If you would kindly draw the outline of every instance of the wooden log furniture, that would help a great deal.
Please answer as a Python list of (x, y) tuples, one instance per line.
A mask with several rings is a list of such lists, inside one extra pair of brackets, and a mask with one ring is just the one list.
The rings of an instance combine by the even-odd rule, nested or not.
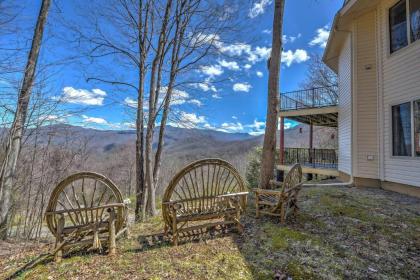
[(295, 164), (291, 169), (285, 178), (280, 190), (254, 189), (256, 196), (256, 213), (257, 219), (260, 215), (260, 213), (276, 216), (279, 216), (282, 224), (284, 224), (287, 217), (291, 214), (296, 215), (298, 209), (297, 200), (298, 194), (302, 186), (302, 169), (300, 164)]
[(116, 249), (116, 237), (126, 230), (126, 226), (127, 208), (124, 202), (120, 191), (114, 183), (104, 176), (96, 173), (88, 172), (82, 172), (70, 176), (60, 182), (52, 192), (46, 212), (46, 219), (48, 227), (56, 239), (55, 246), (55, 260), (60, 261), (65, 250), (77, 246), (85, 247), (102, 250), (102, 244), (107, 244), (109, 254), (114, 256)]
[(245, 208), (248, 192), (246, 192), (244, 183), (241, 177), (235, 168), (228, 162), (218, 159), (204, 159), (192, 163), (181, 170), (172, 180), (166, 190), (163, 197), (162, 210), (163, 217), (165, 224), (165, 234), (171, 234), (174, 245), (178, 245), (179, 235), (197, 230), (214, 226), (223, 226), (229, 224), (235, 224), (239, 232), (243, 232), (243, 227), (240, 221), (240, 217)]

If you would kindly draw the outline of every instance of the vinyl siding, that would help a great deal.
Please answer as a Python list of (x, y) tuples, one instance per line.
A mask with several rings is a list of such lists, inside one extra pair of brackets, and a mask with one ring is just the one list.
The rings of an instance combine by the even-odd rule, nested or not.
[(392, 131), (391, 106), (416, 99), (420, 99), (420, 41), (415, 42), (408, 46), (390, 55), (389, 50), (388, 19), (388, 9), (397, 2), (393, 0), (384, 0), (378, 8), (379, 15), (378, 22), (381, 47), (380, 59), (383, 66), (382, 72), (380, 71), (382, 83), (381, 87), (383, 116), (383, 128), (384, 156), (384, 179), (388, 181), (411, 185), (420, 187), (420, 157), (412, 158), (408, 157), (404, 158), (392, 157)]
[[(356, 145), (354, 153), (356, 163), (355, 166), (354, 175), (358, 177), (369, 178), (375, 179), (379, 178), (378, 149), (378, 108), (377, 95), (378, 91), (377, 76), (376, 37), (376, 11), (371, 11), (358, 18), (355, 22), (355, 68), (355, 74), (356, 76), (354, 89), (355, 101), (355, 109), (354, 107), (356, 125), (355, 128), (355, 137)], [(373, 160), (368, 160), (368, 156), (373, 156)]]
[(351, 167), (352, 167), (351, 163), (352, 159), (351, 154), (352, 130), (352, 95), (351, 97), (352, 89), (352, 81), (351, 77), (352, 73), (352, 67), (351, 63), (352, 59), (351, 36), (348, 35), (343, 45), (339, 58), (339, 67), (338, 71), (339, 79), (339, 114), (338, 118), (339, 140), (339, 162), (338, 169), (343, 172), (348, 174), (352, 173)]

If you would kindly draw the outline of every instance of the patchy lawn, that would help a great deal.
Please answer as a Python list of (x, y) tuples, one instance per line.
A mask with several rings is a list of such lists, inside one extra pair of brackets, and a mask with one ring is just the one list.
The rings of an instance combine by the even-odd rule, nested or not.
[[(301, 211), (296, 221), (291, 221), (285, 226), (281, 226), (275, 218), (267, 217), (256, 220), (251, 198), (247, 214), (244, 216), (245, 232), (241, 237), (235, 233), (218, 235), (201, 241), (187, 242), (175, 248), (163, 240), (144, 236), (161, 233), (163, 227), (160, 218), (152, 219), (146, 223), (134, 225), (131, 230), (131, 238), (118, 241), (118, 255), (114, 257), (92, 253), (88, 254), (79, 253), (66, 258), (60, 263), (46, 262), (20, 274), (20, 279), (206, 279), (273, 279), (275, 275), (292, 277), (292, 279), (417, 279), (420, 274), (420, 200), (402, 195), (377, 189), (365, 189), (330, 187), (304, 188), (300, 197)], [(4, 278), (18, 267), (48, 249), (48, 245), (0, 243), (0, 279)]]

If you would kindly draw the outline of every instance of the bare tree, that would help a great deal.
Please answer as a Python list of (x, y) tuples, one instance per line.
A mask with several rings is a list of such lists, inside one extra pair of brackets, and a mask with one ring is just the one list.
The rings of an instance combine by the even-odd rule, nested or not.
[(25, 70), (22, 86), (19, 94), (15, 116), (11, 129), (9, 133), (9, 138), (7, 143), (5, 157), (2, 164), (0, 172), (0, 238), (5, 239), (7, 236), (7, 227), (8, 219), (11, 203), (11, 195), (16, 166), (20, 152), (22, 136), (27, 115), (27, 111), (32, 89), (39, 52), (41, 48), (42, 39), (45, 25), (51, 0), (43, 0), (41, 6), (36, 25), (33, 37), (32, 44)]
[(279, 102), (279, 83), (282, 47), (282, 31), (285, 0), (275, 0), (275, 7), (273, 24), (272, 47), (271, 56), (268, 63), (269, 70), (268, 91), (268, 98), (265, 133), (262, 155), (260, 179), (260, 188), (270, 188), (270, 181), (274, 175), (276, 139), (276, 134), (278, 118)]
[(307, 76), (305, 80), (301, 85), (301, 87), (306, 89), (321, 88), (325, 88), (325, 92), (328, 93), (324, 95), (315, 96), (315, 98), (329, 98), (325, 101), (337, 101), (338, 97), (338, 83), (337, 76), (322, 60), (322, 56), (318, 54), (312, 54), (311, 59), (308, 65), (308, 69), (306, 75)]

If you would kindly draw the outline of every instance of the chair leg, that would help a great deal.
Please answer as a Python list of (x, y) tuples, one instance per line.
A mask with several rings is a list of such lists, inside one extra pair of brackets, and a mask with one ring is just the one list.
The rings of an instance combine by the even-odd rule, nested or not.
[(285, 216), (285, 208), (283, 203), (280, 208), (280, 220), (281, 224), (285, 224), (286, 217)]
[(255, 205), (256, 209), (256, 218), (259, 218), (260, 214), (259, 203), (258, 194), (256, 194), (256, 201)]
[(239, 200), (236, 200), (235, 203), (236, 215), (235, 219), (237, 223), (237, 229), (240, 234), (244, 233), (243, 232), (243, 226), (240, 222), (240, 217), (241, 211), (240, 204)]

